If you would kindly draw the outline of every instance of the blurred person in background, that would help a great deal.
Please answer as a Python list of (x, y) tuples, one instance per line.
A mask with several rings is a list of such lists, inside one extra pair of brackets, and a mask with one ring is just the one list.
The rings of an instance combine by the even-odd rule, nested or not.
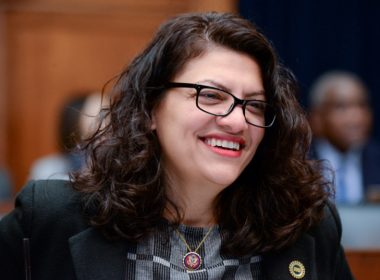
[(5, 201), (9, 201), (12, 197), (12, 191), (13, 189), (10, 176), (8, 170), (3, 167), (1, 167), (0, 170), (0, 202)]
[(70, 172), (79, 170), (83, 166), (84, 162), (83, 154), (76, 151), (76, 147), (83, 139), (87, 138), (96, 127), (98, 115), (102, 106), (101, 102), (102, 98), (100, 93), (81, 94), (69, 99), (62, 108), (58, 128), (58, 136), (60, 153), (48, 155), (37, 160), (33, 164), (30, 171), (29, 179), (59, 179), (68, 180)]
[(334, 179), (336, 188), (335, 200), (337, 204), (357, 204), (370, 201), (374, 202), (379, 201), (380, 180), (380, 147), (370, 136), (373, 123), (373, 119), (368, 89), (360, 78), (353, 73), (342, 71), (330, 71), (319, 77), (312, 86), (309, 97), (310, 113), (310, 122), (314, 135), (314, 139), (311, 153), (314, 158), (326, 160), (324, 173), (326, 177)]

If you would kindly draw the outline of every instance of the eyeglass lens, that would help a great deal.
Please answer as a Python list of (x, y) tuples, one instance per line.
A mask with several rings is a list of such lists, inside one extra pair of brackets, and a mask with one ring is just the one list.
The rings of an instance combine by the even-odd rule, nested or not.
[[(230, 94), (226, 92), (220, 90), (208, 88), (201, 88), (198, 92), (197, 100), (197, 104), (198, 108), (208, 113), (215, 115), (224, 116), (228, 115), (233, 108), (235, 101), (234, 97)], [(271, 106), (263, 101), (253, 100), (246, 102), (245, 106), (245, 110), (244, 114), (247, 122), (253, 125), (261, 127), (271, 126), (274, 120), (274, 114)]]

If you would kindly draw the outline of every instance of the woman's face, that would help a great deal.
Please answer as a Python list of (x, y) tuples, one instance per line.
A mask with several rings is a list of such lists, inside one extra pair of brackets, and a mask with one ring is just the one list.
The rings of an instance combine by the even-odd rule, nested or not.
[[(186, 185), (196, 185), (200, 187), (216, 187), (220, 191), (235, 181), (244, 169), (252, 159), (264, 135), (264, 128), (259, 128), (248, 124), (245, 120), (241, 106), (236, 106), (230, 114), (224, 117), (207, 114), (196, 107), (196, 90), (191, 88), (172, 88), (167, 90), (164, 97), (153, 112), (152, 129), (155, 129), (162, 149), (163, 164), (172, 184), (179, 187)], [(201, 56), (190, 60), (171, 82), (192, 83), (206, 85), (226, 90), (241, 99), (252, 99), (265, 100), (264, 89), (259, 66), (253, 59), (246, 55), (223, 47), (213, 47)], [(238, 150), (225, 147), (227, 146), (239, 146)]]

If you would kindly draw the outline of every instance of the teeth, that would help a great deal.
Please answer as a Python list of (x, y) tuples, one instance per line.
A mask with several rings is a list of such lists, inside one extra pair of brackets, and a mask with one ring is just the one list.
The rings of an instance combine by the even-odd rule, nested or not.
[[(216, 140), (215, 139), (211, 139), (211, 143), (208, 143), (212, 145), (212, 146), (216, 146), (217, 144), (216, 145)], [(210, 140), (209, 138), (208, 140)]]
[(219, 146), (217, 147), (222, 147), (227, 149), (231, 149), (238, 150), (240, 149), (240, 144), (237, 142), (230, 141), (217, 139), (213, 138), (207, 138), (206, 141), (207, 144), (212, 146), (214, 147)]

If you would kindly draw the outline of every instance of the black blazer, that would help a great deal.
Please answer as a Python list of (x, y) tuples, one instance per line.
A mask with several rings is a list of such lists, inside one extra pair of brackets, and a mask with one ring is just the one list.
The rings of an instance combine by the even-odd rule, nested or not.
[[(125, 279), (126, 260), (125, 260), (127, 241), (110, 241), (106, 239), (96, 230), (88, 226), (81, 212), (79, 195), (71, 189), (70, 183), (63, 181), (32, 181), (21, 191), (16, 200), (16, 208), (0, 221), (0, 278), (4, 280), (13, 279), (25, 279), (25, 271), (23, 247), (23, 238), (28, 238), (30, 245), (30, 258), (32, 279), (41, 280), (63, 279), (92, 280)], [(353, 279), (345, 259), (344, 253), (340, 245), (341, 229), (340, 221), (336, 211), (330, 204), (326, 204), (325, 211), (325, 216), (321, 224), (301, 236), (295, 244), (285, 250), (263, 256), (263, 267), (265, 278), (269, 280), (294, 279), (289, 272), (289, 265), (294, 259), (299, 261), (306, 267), (306, 274), (302, 279), (324, 280), (335, 279), (347, 280)]]

